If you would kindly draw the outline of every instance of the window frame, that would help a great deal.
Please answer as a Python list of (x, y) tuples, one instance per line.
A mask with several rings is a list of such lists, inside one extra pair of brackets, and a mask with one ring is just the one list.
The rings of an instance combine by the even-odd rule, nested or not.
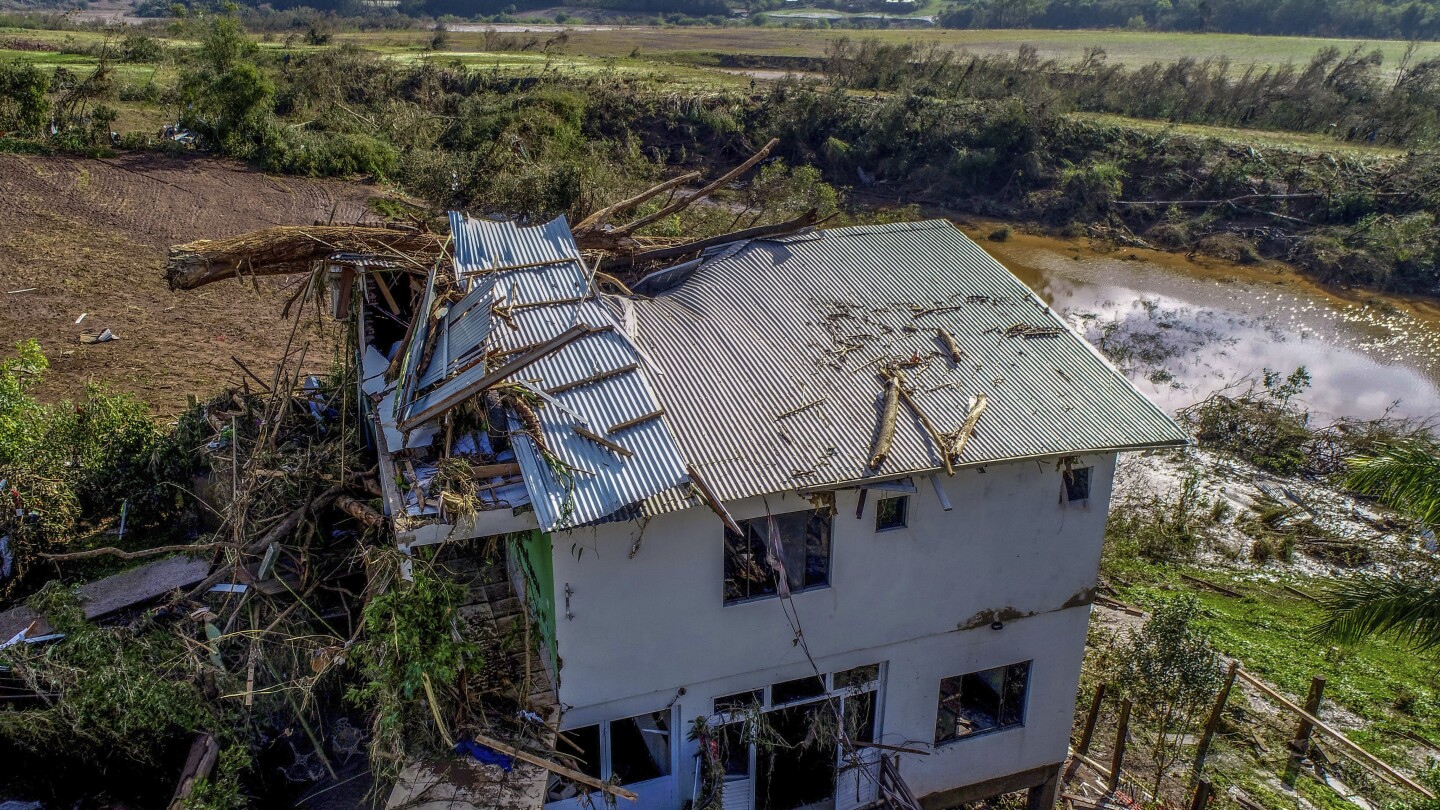
[[(677, 756), (676, 743), (676, 712), (674, 706), (667, 706), (652, 711), (626, 715), (565, 730), (560, 733), (567, 734), (586, 728), (599, 727), (599, 781), (608, 781), (614, 777), (612, 729), (613, 724), (648, 715), (661, 714), (665, 716), (667, 757), (666, 772), (642, 781), (622, 783), (627, 787), (635, 785), (641, 785), (675, 776)], [(580, 788), (579, 795), (592, 794), (596, 791), (572, 780), (566, 780)], [(547, 784), (546, 793), (551, 789)]]
[[(802, 577), (807, 577), (810, 558), (807, 540), (809, 520), (822, 519), (825, 526), (824, 581), (818, 584), (790, 588), (790, 594), (795, 594), (830, 588), (833, 565), (835, 528), (834, 516), (826, 507), (795, 510), (776, 514), (768, 514), (737, 521), (743, 531), (739, 538), (746, 544), (745, 551), (752, 552), (757, 549), (763, 552), (766, 544), (763, 535), (757, 543), (752, 543), (750, 535), (752, 525), (758, 524), (760, 533), (769, 531), (764, 524), (771, 518), (781, 518), (794, 515), (807, 515), (807, 530), (801, 541), (806, 547), (802, 550), (805, 555), (806, 571), (802, 572)], [(728, 607), (780, 597), (778, 574), (765, 563), (762, 556), (759, 562), (767, 571), (776, 584), (773, 592), (741, 596), (731, 599), (726, 594), (726, 584), (730, 579), (730, 557), (734, 533), (727, 528), (722, 528), (722, 572), (721, 583), (722, 607)], [(782, 533), (782, 546), (786, 539)]]
[[(842, 714), (848, 710), (849, 701), (869, 695), (871, 702), (871, 742), (883, 738), (882, 722), (884, 717), (885, 687), (889, 663), (883, 660), (825, 672), (822, 677), (826, 688), (819, 696), (776, 704), (772, 699), (772, 687), (806, 677), (782, 680), (754, 689), (720, 695), (712, 699), (712, 711), (719, 700), (758, 692), (760, 700), (756, 703), (723, 711), (713, 711), (708, 722), (719, 731), (748, 723), (755, 713), (764, 714), (777, 709), (785, 709), (838, 699)], [(874, 676), (864, 681), (857, 680), (845, 686), (836, 685), (836, 676), (873, 667)], [(757, 746), (752, 742), (746, 746), (747, 773), (734, 779), (754, 779), (757, 769)], [(733, 778), (727, 773), (726, 780)]]
[[(1025, 727), (1028, 720), (1029, 698), (1029, 690), (1033, 680), (1035, 659), (1029, 659), (985, 668), (947, 677), (941, 679), (936, 702), (936, 736), (934, 742), (936, 748), (947, 746), (971, 739)], [(941, 705), (944, 698), (944, 685), (946, 681), (961, 680), (972, 675), (979, 675), (996, 670), (1004, 670), (1006, 679), (1010, 678), (1010, 672), (1014, 667), (1025, 665), (1024, 683), (1020, 693), (1020, 698), (1016, 722), (1001, 725), (1000, 721), (1005, 711), (1004, 696), (1006, 689), (1006, 682), (1002, 681), (1000, 692), (1001, 703), (997, 708), (996, 725), (988, 728), (961, 734), (958, 727), (958, 711), (952, 712), (957, 718), (954, 736), (940, 738)], [(963, 696), (963, 691), (958, 694)]]
[[(909, 528), (909, 494), (903, 493), (897, 495), (893, 495), (877, 498), (875, 512), (875, 533), (883, 533), (897, 531)], [(900, 501), (899, 520), (898, 524), (887, 526), (881, 526), (882, 511), (881, 505), (889, 501)]]

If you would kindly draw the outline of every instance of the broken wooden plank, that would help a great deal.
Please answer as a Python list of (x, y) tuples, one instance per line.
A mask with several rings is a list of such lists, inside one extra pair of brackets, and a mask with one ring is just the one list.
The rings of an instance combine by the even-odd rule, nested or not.
[(1179, 576), (1183, 580), (1191, 583), (1234, 598), (1244, 598), (1243, 594), (1223, 586), (1192, 576), (1180, 572)]
[(564, 778), (605, 793), (632, 801), (638, 800), (637, 794), (626, 789), (601, 781), (575, 770), (527, 752), (477, 732), (472, 735), (474, 741), (497, 752), (534, 766), (539, 767)]
[(632, 451), (582, 426), (575, 425), (571, 428), (576, 434), (624, 457), (628, 458), (633, 456)]
[(692, 463), (687, 465), (687, 473), (698, 490), (702, 498), (706, 503), (722, 520), (727, 528), (737, 534), (743, 534), (738, 524), (725, 507), (716, 494), (700, 474), (696, 466)]
[(477, 478), (487, 478), (521, 475), (521, 470), (518, 463), (502, 463), (498, 464), (471, 465), (470, 472)]
[(170, 810), (181, 810), (198, 782), (209, 777), (217, 764), (219, 752), (219, 746), (211, 733), (203, 732), (196, 736), (189, 751), (186, 762), (181, 772), (181, 776), (169, 806)]
[[(145, 564), (106, 578), (81, 585), (77, 590), (84, 616), (88, 619), (98, 618), (123, 609), (149, 601), (177, 589), (186, 587), (204, 579), (211, 568), (209, 561), (185, 556), (175, 556)], [(37, 620), (42, 624), (34, 635), (47, 635), (51, 630), (39, 614), (27, 607), (22, 606), (0, 614), (0, 640), (8, 639)]]
[(627, 430), (658, 418), (665, 414), (665, 408), (660, 408), (656, 410), (616, 424), (609, 427), (606, 432), (611, 434)]
[(1320, 600), (1313, 595), (1302, 591), (1287, 584), (1282, 583), (1282, 588), (1287, 592), (1312, 602), (1319, 602)]
[(603, 371), (575, 381), (558, 385), (545, 389), (545, 393), (554, 396), (585, 386), (600, 382), (622, 374), (638, 370), (638, 363), (631, 363), (614, 369)]

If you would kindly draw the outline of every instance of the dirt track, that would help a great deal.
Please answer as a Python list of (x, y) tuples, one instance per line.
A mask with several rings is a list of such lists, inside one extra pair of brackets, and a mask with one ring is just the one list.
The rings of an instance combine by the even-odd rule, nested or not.
[[(101, 160), (0, 155), (0, 353), (9, 354), (16, 340), (38, 337), (52, 364), (40, 394), (49, 400), (75, 393), (92, 377), (140, 396), (164, 413), (182, 407), (187, 394), (205, 395), (242, 376), (230, 358), (234, 354), (267, 379), (293, 324), (278, 317), (288, 293), (282, 282), (218, 284), (198, 291), (172, 293), (163, 280), (162, 267), (167, 248), (174, 243), (226, 236), (271, 225), (367, 219), (366, 201), (381, 190), (367, 184), (269, 176), (230, 162), (136, 154)], [(121, 339), (95, 346), (80, 343), (81, 331), (109, 328)], [(329, 354), (311, 353), (323, 365)]]

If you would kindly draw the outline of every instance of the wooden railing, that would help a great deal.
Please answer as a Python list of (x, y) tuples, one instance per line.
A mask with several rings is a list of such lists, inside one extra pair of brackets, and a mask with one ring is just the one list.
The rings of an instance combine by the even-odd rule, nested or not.
[(892, 757), (882, 755), (880, 759), (879, 776), (879, 788), (884, 806), (892, 810), (921, 810), (921, 806), (910, 789), (901, 776), (898, 769), (898, 754)]

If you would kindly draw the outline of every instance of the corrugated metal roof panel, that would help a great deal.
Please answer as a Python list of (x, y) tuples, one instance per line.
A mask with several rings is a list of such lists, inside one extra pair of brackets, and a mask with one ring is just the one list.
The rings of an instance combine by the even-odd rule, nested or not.
[[(447, 311), (432, 360), (404, 413), (408, 416), (462, 394), (509, 358), (494, 353), (516, 351), (552, 339), (580, 323), (609, 330), (585, 335), (507, 379), (541, 391), (634, 366), (603, 380), (547, 396), (550, 402), (537, 410), (545, 446), (558, 465), (545, 458), (512, 417), (513, 442), (541, 528), (549, 530), (592, 522), (688, 481), (677, 444), (663, 418), (651, 420), (611, 435), (609, 429), (659, 410), (658, 400), (640, 367), (642, 361), (631, 342), (623, 336), (611, 308), (594, 296), (584, 264), (562, 218), (536, 228), (518, 228), (509, 223), (481, 222), (452, 214), (456, 273), (471, 290)], [(610, 439), (632, 453), (626, 457), (574, 432), (577, 425)]]
[[(653, 380), (686, 458), (697, 465), (723, 500), (940, 469), (943, 460), (919, 422), (903, 405), (890, 456), (877, 471), (867, 467), (883, 397), (879, 365), (902, 357), (918, 364), (905, 373), (923, 412), (942, 434), (961, 426), (976, 395), (986, 394), (989, 402), (960, 463), (1182, 444), (1185, 435), (1012, 274), (947, 222), (932, 221), (831, 230), (753, 243), (703, 264), (672, 289), (635, 303), (641, 345), (655, 361)], [(938, 339), (936, 328), (945, 327), (961, 346), (965, 359), (953, 364)], [(1022, 324), (1040, 329), (1034, 337), (1007, 336), (1007, 330)], [(682, 503), (673, 498), (654, 502), (658, 511)]]
[(521, 227), (510, 221), (475, 220), (457, 212), (450, 212), (452, 233), (455, 239), (454, 250), (455, 265), (462, 274), (481, 273), (497, 269), (579, 257), (579, 252), (574, 242), (565, 217), (561, 216), (541, 226)]

